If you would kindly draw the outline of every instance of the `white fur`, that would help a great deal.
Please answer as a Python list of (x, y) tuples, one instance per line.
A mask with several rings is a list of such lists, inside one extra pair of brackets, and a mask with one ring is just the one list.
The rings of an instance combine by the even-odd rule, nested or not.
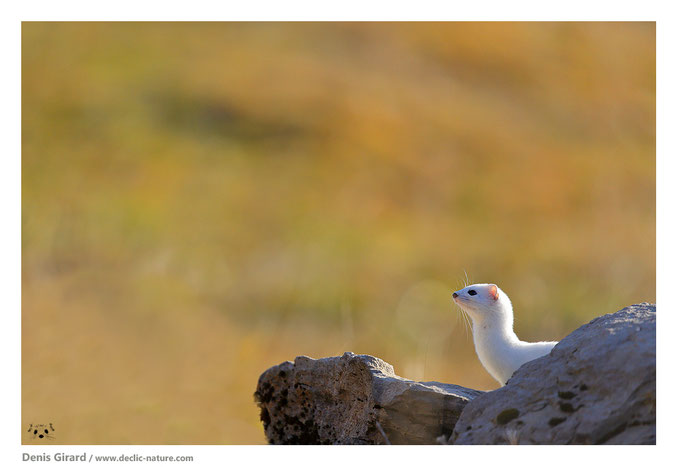
[[(540, 342), (532, 343), (520, 341), (513, 330), (513, 312), (511, 302), (508, 296), (494, 284), (473, 284), (455, 292), (458, 296), (453, 298), (456, 304), (471, 317), (473, 324), (473, 336), (476, 352), (482, 364), (489, 373), (503, 386), (517, 369), (525, 363), (549, 353), (558, 342)], [(471, 290), (476, 291), (477, 295), (468, 295)], [(491, 292), (496, 289), (496, 299)]]

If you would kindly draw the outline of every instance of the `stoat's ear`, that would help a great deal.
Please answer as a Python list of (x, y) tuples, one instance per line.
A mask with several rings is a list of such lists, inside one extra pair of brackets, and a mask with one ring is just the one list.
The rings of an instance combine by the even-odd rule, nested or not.
[(489, 288), (489, 293), (493, 300), (495, 300), (495, 301), (499, 299), (498, 289), (496, 285), (492, 284), (491, 284)]

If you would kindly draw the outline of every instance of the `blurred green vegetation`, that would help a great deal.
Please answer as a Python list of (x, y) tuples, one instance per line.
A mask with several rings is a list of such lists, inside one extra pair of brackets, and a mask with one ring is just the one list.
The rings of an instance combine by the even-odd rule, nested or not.
[(398, 374), (411, 379), (444, 381), (487, 390), (497, 386), (476, 360), (472, 341), (449, 297), (468, 275), (473, 282), (497, 282), (513, 300), (518, 335), (525, 339), (559, 339), (591, 318), (655, 297), (655, 25), (647, 23), (24, 23), (22, 34), (22, 285), (22, 410), (24, 423), (54, 423), (57, 444), (194, 444), (261, 443), (265, 441), (252, 395), (260, 372), (300, 353), (319, 358), (349, 351), (373, 354), (393, 364)]

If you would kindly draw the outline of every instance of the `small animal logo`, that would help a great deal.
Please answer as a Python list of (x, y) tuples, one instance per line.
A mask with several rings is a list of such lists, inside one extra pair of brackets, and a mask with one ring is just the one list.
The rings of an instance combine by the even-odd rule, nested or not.
[(52, 423), (47, 424), (30, 424), (27, 432), (32, 434), (33, 439), (55, 439), (54, 434), (55, 430)]

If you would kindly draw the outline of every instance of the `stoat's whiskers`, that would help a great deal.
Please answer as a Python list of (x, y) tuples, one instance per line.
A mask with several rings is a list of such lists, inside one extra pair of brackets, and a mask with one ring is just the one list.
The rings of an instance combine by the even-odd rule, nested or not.
[(466, 311), (462, 311), (466, 321), (467, 325), (467, 341), (468, 339), (468, 334), (471, 333), (472, 335), (472, 325), (470, 316), (468, 315)]
[[(469, 335), (469, 331), (472, 331), (472, 326), (470, 321), (470, 317), (468, 315), (465, 310), (457, 305), (458, 308), (460, 312), (457, 316), (458, 316), (461, 315), (463, 323), (464, 323), (464, 327), (466, 338), (468, 341)], [(457, 322), (459, 318), (457, 317)]]
[[(457, 306), (460, 310), (461, 318), (464, 323), (464, 327), (467, 341), (469, 338), (469, 330), (472, 334), (472, 327), (471, 320), (470, 316), (466, 312), (466, 311), (457, 304)], [(466, 270), (464, 268), (464, 277), (460, 279), (464, 284), (462, 288), (466, 288), (469, 284), (469, 277)], [(459, 319), (457, 318), (457, 324)]]
[(462, 318), (459, 318), (459, 313), (457, 313), (457, 315), (454, 321), (454, 327), (455, 329), (459, 327), (459, 320)]
[(459, 307), (459, 311), (456, 316), (456, 324), (458, 325), (460, 320), (462, 321), (465, 333), (466, 339), (467, 341), (468, 339), (468, 325), (469, 327), (467, 320), (468, 318), (463, 310)]

